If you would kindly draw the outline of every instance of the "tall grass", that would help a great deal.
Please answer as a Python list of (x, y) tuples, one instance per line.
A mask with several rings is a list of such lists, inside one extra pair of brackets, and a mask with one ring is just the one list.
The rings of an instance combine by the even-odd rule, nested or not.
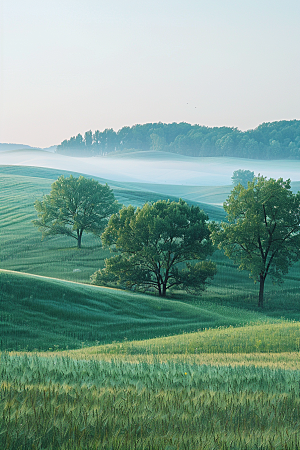
[(65, 357), (11, 356), (4, 354), (1, 358), (0, 414), (2, 418), (0, 426), (0, 444), (6, 449), (110, 449), (201, 449), (272, 449), (276, 448), (297, 449), (299, 445), (298, 423), (300, 408), (299, 391), (300, 371), (246, 367), (217, 367), (179, 362), (129, 363), (118, 361), (78, 361)]

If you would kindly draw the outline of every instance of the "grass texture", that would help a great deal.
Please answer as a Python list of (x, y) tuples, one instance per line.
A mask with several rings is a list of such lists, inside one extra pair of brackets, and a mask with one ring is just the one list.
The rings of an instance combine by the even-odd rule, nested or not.
[(237, 353), (241, 354), (246, 353), (270, 353), (299, 352), (300, 348), (300, 323), (281, 321), (277, 323), (263, 323), (234, 327), (230, 326), (190, 333), (141, 341), (115, 343), (87, 349), (87, 354), (101, 353), (133, 355), (180, 354), (191, 355), (202, 354)]
[(180, 361), (131, 362), (116, 360), (107, 361), (81, 360), (61, 356), (47, 357), (26, 354), (21, 356), (2, 354), (0, 362), (1, 379), (0, 392), (1, 399), (0, 408), (0, 438), (1, 448), (17, 450), (22, 449), (123, 449), (184, 450), (225, 449), (248, 450), (259, 449), (298, 449), (300, 444), (298, 423), (300, 410), (299, 371), (245, 366), (223, 366), (201, 365)]

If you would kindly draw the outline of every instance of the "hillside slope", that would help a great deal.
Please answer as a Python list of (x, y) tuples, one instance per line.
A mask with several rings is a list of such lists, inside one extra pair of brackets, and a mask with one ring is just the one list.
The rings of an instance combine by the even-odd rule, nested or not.
[[(0, 267), (2, 268), (78, 281), (89, 281), (90, 276), (104, 264), (104, 259), (110, 255), (109, 250), (102, 249), (100, 239), (90, 234), (83, 234), (83, 247), (80, 252), (76, 250), (76, 241), (68, 237), (56, 236), (41, 242), (41, 234), (31, 221), (37, 218), (34, 206), (35, 200), (50, 192), (52, 182), (57, 179), (59, 175), (69, 176), (71, 172), (64, 172), (52, 169), (29, 167), (6, 167), (0, 166), (0, 220), (1, 238)], [(127, 205), (132, 204), (139, 207), (148, 201), (156, 201), (160, 199), (178, 200), (178, 197), (150, 191), (134, 184), (116, 183), (109, 183), (112, 187), (119, 202)], [(189, 202), (202, 207), (211, 219), (220, 220), (226, 215), (221, 207), (194, 202)], [(102, 184), (108, 180), (99, 179)]]
[[(225, 217), (225, 213), (221, 205), (228, 195), (229, 190), (228, 187), (196, 187), (163, 185), (113, 181), (104, 178), (92, 177), (97, 181), (102, 184), (106, 183), (113, 188), (115, 195), (120, 203), (127, 205), (142, 206), (146, 201), (168, 200), (168, 199), (177, 201), (181, 197), (189, 203), (197, 205), (207, 213), (212, 220), (223, 220)], [(71, 175), (76, 176), (89, 176), (82, 173), (42, 167), (20, 166), (10, 166), (0, 165), (0, 176), (4, 176), (16, 177), (9, 180), (10, 189), (18, 185), (27, 181), (31, 184), (36, 183), (36, 195), (41, 195), (41, 188), (45, 194), (45, 186), (49, 186), (49, 192), (51, 187), (51, 183), (57, 179), (61, 174), (67, 177)], [(5, 178), (2, 184), (6, 185), (8, 178)], [(26, 190), (25, 185), (22, 190)]]
[[(34, 207), (34, 200), (50, 192), (51, 184), (61, 173), (68, 177), (71, 172), (64, 172), (55, 169), (11, 166), (7, 167), (0, 166), (0, 223), (1, 235), (0, 268), (40, 275), (49, 276), (67, 280), (88, 283), (92, 274), (104, 265), (104, 260), (111, 255), (109, 250), (102, 248), (100, 239), (90, 234), (84, 234), (82, 248), (78, 250), (74, 239), (64, 236), (56, 236), (41, 241), (41, 234), (31, 221), (37, 217)], [(225, 215), (223, 209), (204, 202), (219, 203), (226, 197), (229, 187), (181, 186), (110, 182), (119, 201), (125, 204), (141, 205), (146, 201), (152, 201), (162, 198), (177, 199), (179, 195), (184, 198), (188, 197), (205, 210), (211, 219), (221, 220)], [(207, 291), (201, 297), (211, 301), (256, 309), (258, 288), (249, 277), (247, 271), (239, 272), (231, 261), (220, 252), (215, 252), (211, 258), (217, 263), (218, 272)], [(285, 283), (281, 286), (272, 285), (271, 279), (266, 282), (266, 298), (265, 311), (269, 310), (268, 315), (299, 320), (300, 316), (299, 291), (299, 262), (290, 269)], [(196, 203), (195, 200), (201, 198), (203, 203)], [(102, 183), (108, 180), (98, 179)], [(185, 296), (179, 299), (185, 300)]]
[(167, 299), (163, 299), (131, 292), (88, 285), (49, 278), (0, 270), (0, 309), (1, 349), (33, 349), (46, 350), (50, 348), (78, 348), (84, 344), (106, 343), (128, 339), (145, 339), (194, 331), (206, 328), (242, 324), (265, 319), (263, 314), (224, 307), (197, 306)]

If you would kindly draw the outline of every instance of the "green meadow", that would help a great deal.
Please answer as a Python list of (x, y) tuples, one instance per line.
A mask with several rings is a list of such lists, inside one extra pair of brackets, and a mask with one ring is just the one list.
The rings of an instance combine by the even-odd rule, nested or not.
[[(70, 173), (46, 168), (0, 166), (0, 349), (0, 448), (11, 450), (47, 449), (119, 450), (209, 450), (282, 449), (295, 450), (300, 448), (299, 420), (300, 416), (300, 328), (299, 263), (292, 267), (284, 283), (278, 286), (267, 283), (265, 308), (261, 311), (257, 307), (258, 288), (245, 272), (241, 272), (218, 250), (212, 257), (219, 269), (216, 277), (201, 296), (191, 296), (177, 290), (164, 299), (148, 294), (89, 285), (91, 273), (102, 267), (110, 251), (102, 248), (100, 239), (88, 234), (83, 235), (82, 249), (77, 249), (75, 240), (59, 236), (41, 241), (41, 233), (31, 223), (36, 217), (33, 201), (50, 192), (51, 183), (61, 175)], [(179, 186), (113, 182), (99, 179), (110, 184), (121, 204), (141, 206), (146, 201), (182, 198), (203, 208), (212, 220), (225, 220), (225, 214), (220, 206), (229, 194), (231, 187)]]
[(2, 330), (0, 342), (2, 349), (20, 349), (39, 350), (76, 348), (101, 342), (110, 343), (114, 341), (145, 339), (224, 326), (233, 326), (260, 321), (277, 321), (258, 312), (245, 311), (229, 306), (215, 305), (205, 302), (195, 304), (170, 299), (166, 300), (153, 296), (94, 286), (79, 283), (1, 270), (0, 274), (1, 292), (0, 314)]

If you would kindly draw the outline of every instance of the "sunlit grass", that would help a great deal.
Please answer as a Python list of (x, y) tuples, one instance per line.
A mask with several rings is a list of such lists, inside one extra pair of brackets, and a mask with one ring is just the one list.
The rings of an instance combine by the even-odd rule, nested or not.
[[(165, 363), (163, 362), (174, 362), (201, 365), (222, 366), (242, 366), (265, 367), (277, 369), (300, 370), (300, 352), (266, 353), (259, 352), (251, 353), (226, 353), (174, 354), (167, 353), (149, 354), (102, 353), (99, 346), (93, 347), (83, 347), (82, 349), (65, 351), (51, 349), (46, 352), (28, 352), (28, 355), (34, 355), (46, 357), (66, 357), (74, 359), (87, 360), (92, 359), (98, 361), (122, 361), (128, 363), (140, 363), (144, 362), (151, 365), (155, 362)], [(11, 355), (23, 355), (26, 353), (11, 351)]]
[(135, 354), (141, 355), (166, 354), (184, 354), (195, 355), (203, 353), (211, 353), (215, 354), (224, 353), (269, 353), (296, 352), (300, 350), (300, 323), (278, 322), (280, 323), (269, 323), (254, 325), (247, 325), (240, 327), (225, 327), (214, 329), (210, 329), (194, 333), (185, 333), (180, 335), (164, 337), (149, 340), (114, 343), (90, 348), (85, 352), (92, 355), (99, 353), (134, 355)]

